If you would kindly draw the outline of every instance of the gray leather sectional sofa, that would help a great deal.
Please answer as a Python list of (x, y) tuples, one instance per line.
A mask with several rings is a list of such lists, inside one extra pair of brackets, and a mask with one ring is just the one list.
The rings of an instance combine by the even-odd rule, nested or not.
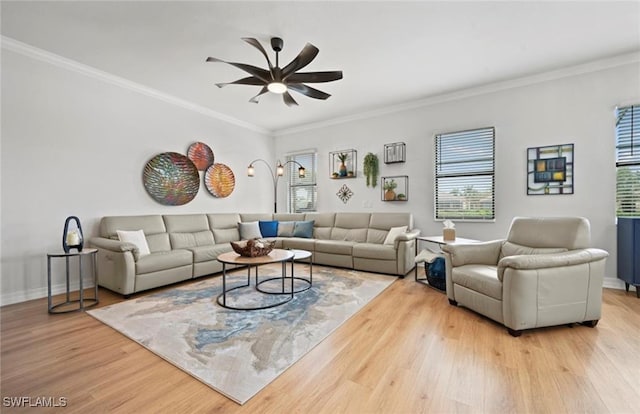
[[(98, 249), (98, 280), (99, 285), (126, 296), (130, 294), (165, 285), (222, 271), (222, 265), (216, 259), (219, 254), (233, 250), (229, 242), (240, 240), (239, 223), (276, 220), (280, 222), (313, 221), (313, 237), (275, 237), (276, 247), (308, 250), (313, 253), (313, 262), (318, 264), (403, 276), (414, 268), (415, 242), (420, 230), (412, 230), (413, 220), (411, 213), (346, 213), (252, 214), (225, 213), (174, 215), (115, 216), (103, 217), (100, 224), (99, 236), (91, 239), (89, 244)], [(117, 232), (142, 230), (151, 254), (141, 255), (137, 245), (120, 241)], [(402, 233), (390, 244), (384, 243), (390, 229), (407, 225), (407, 231)]]

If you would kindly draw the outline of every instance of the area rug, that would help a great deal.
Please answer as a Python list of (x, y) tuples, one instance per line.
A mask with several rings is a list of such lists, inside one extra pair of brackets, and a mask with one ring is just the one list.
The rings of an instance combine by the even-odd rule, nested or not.
[[(283, 305), (259, 311), (238, 311), (223, 308), (215, 302), (222, 289), (222, 277), (215, 277), (169, 290), (89, 311), (88, 313), (239, 404), (243, 404), (323, 340), (342, 324), (395, 281), (395, 277), (355, 271), (314, 266), (312, 288), (295, 295), (294, 299)], [(279, 297), (255, 292), (253, 275), (252, 286), (234, 292), (257, 299), (272, 300)], [(280, 270), (278, 266), (260, 267), (260, 280)], [(246, 281), (246, 270), (238, 270), (226, 283)], [(309, 270), (307, 266), (296, 265), (296, 274)], [(304, 282), (296, 281), (295, 291), (299, 289)]]

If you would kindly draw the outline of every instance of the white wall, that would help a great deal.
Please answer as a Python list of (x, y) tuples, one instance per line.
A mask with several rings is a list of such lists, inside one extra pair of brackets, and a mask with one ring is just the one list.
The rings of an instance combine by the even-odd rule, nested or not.
[[(586, 217), (592, 222), (592, 245), (608, 250), (611, 255), (607, 263), (606, 277), (613, 278), (616, 274), (615, 181), (614, 125), (616, 105), (640, 102), (640, 66), (637, 62), (608, 69), (517, 87), (489, 92), (454, 100), (443, 99), (437, 103), (403, 111), (311, 129), (279, 134), (276, 138), (276, 153), (281, 157), (288, 152), (311, 147), (317, 148), (319, 165), (318, 206), (320, 211), (409, 211), (414, 214), (416, 227), (425, 235), (440, 234), (442, 225), (434, 220), (433, 195), (434, 134), (491, 126), (496, 129), (496, 220), (492, 223), (457, 223), (457, 234), (462, 237), (484, 240), (504, 238), (513, 216), (549, 216), (578, 215)], [(526, 148), (566, 143), (575, 143), (575, 186), (573, 195), (526, 196)], [(376, 153), (381, 160), (381, 175), (408, 175), (410, 187), (408, 202), (382, 202), (379, 184), (376, 189), (367, 188), (362, 173), (362, 159), (368, 151)], [(358, 151), (358, 177), (354, 179), (333, 180), (329, 178), (328, 152), (352, 147)], [(402, 141), (407, 144), (407, 161), (403, 164), (383, 165), (383, 144)], [(344, 183), (355, 193), (346, 206), (335, 194)], [(607, 285), (619, 285), (614, 279), (609, 279)]]
[[(105, 215), (124, 215), (166, 213), (272, 211), (273, 188), (270, 180), (248, 179), (245, 167), (256, 157), (275, 162), (272, 138), (91, 77), (10, 51), (2, 50), (2, 83), (1, 224), (1, 303), (6, 304), (46, 296), (46, 252), (60, 251), (63, 227), (66, 216), (75, 215), (80, 218), (86, 238), (96, 234), (99, 218)], [(228, 198), (218, 199), (211, 196), (203, 185), (193, 201), (183, 206), (164, 206), (154, 201), (146, 192), (142, 182), (142, 171), (147, 161), (158, 153), (169, 151), (184, 153), (193, 141), (204, 141), (214, 150), (216, 162), (226, 163), (235, 172), (236, 188)], [(60, 291), (63, 280), (61, 269), (56, 265), (54, 279), (55, 290)]]
[[(591, 219), (593, 244), (611, 252), (606, 275), (615, 278), (614, 155), (614, 106), (640, 102), (640, 63), (625, 64), (614, 68), (458, 99), (443, 99), (433, 104), (278, 136), (274, 142), (270, 137), (98, 79), (4, 49), (2, 53), (1, 205), (0, 300), (3, 305), (46, 295), (46, 252), (60, 251), (63, 222), (68, 215), (79, 215), (87, 238), (95, 234), (100, 216), (163, 213), (272, 211), (272, 181), (267, 177), (246, 178), (246, 165), (257, 157), (273, 162), (290, 152), (315, 148), (319, 156), (319, 211), (410, 211), (423, 234), (439, 234), (442, 224), (433, 220), (433, 138), (436, 133), (488, 126), (496, 127), (496, 190), (497, 218), (495, 223), (457, 223), (459, 236), (487, 240), (504, 236), (514, 215), (581, 215)], [(161, 206), (148, 196), (142, 184), (142, 169), (149, 159), (160, 152), (173, 151), (184, 153), (193, 141), (204, 141), (213, 148), (217, 161), (229, 165), (236, 175), (236, 189), (228, 199), (215, 199), (203, 187), (192, 202), (182, 207)], [(575, 195), (562, 196), (526, 196), (526, 147), (575, 143)], [(409, 175), (409, 202), (381, 202), (381, 188), (366, 188), (362, 170), (362, 157), (371, 150), (381, 157), (384, 143), (406, 141), (408, 154), (406, 164), (381, 165), (381, 175)], [(354, 179), (330, 180), (328, 152), (350, 148), (358, 150), (358, 177)], [(354, 191), (354, 197), (345, 205), (335, 194), (344, 183)], [(58, 265), (54, 280), (54, 291), (60, 291), (63, 278)], [(279, 210), (285, 207), (284, 185), (280, 185)]]

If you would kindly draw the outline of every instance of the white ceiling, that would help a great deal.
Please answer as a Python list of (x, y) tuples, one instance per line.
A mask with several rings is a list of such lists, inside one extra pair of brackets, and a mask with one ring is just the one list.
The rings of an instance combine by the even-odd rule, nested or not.
[[(129, 80), (273, 132), (298, 126), (357, 114), (481, 85), (530, 75), (640, 50), (640, 1), (588, 1), (434, 2), (430, 1), (323, 2), (189, 2), (183, 1), (161, 2), (58, 2), (2, 1), (2, 35)], [(232, 85), (219, 90), (213, 83), (231, 81), (247, 76), (243, 71), (221, 63), (204, 63), (207, 56), (266, 67), (264, 57), (255, 49), (242, 41), (241, 37), (256, 37), (270, 53), (269, 39), (274, 36), (283, 37), (285, 44), (280, 60), (286, 64), (297, 55), (307, 41), (316, 45), (321, 52), (305, 71), (343, 70), (345, 79), (336, 82), (312, 85), (333, 95), (325, 102), (291, 93), (301, 106), (291, 108), (284, 105), (280, 96), (267, 94), (258, 105), (247, 102), (261, 87)]]

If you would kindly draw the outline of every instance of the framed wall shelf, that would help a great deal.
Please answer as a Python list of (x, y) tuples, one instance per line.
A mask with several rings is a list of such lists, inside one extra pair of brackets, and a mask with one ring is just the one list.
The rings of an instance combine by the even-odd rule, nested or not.
[(354, 149), (348, 149), (329, 153), (329, 169), (332, 179), (355, 178), (357, 175), (357, 151)]
[(406, 160), (406, 144), (403, 142), (395, 142), (397, 143), (384, 144), (384, 164), (400, 163), (404, 163)]
[(408, 183), (408, 176), (405, 175), (401, 176), (393, 176), (381, 177), (382, 201), (408, 201), (409, 194), (408, 191), (409, 190)]

